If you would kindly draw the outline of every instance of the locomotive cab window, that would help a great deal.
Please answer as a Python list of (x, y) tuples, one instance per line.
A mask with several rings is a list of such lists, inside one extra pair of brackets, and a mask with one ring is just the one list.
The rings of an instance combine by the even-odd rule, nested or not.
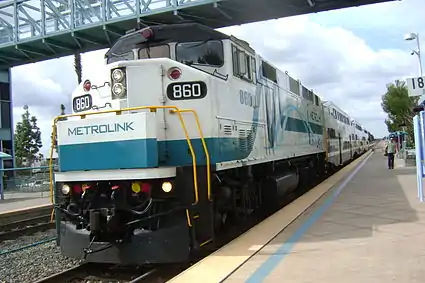
[(314, 102), (313, 99), (314, 97), (312, 91), (308, 90), (306, 87), (302, 86), (302, 95), (304, 99), (313, 103)]
[(157, 46), (149, 47), (139, 49), (138, 54), (138, 59), (160, 58), (170, 58), (170, 47), (167, 45), (161, 45)]
[(316, 106), (320, 106), (320, 98), (316, 95), (314, 95), (314, 101)]
[(123, 37), (116, 41), (116, 43), (109, 49), (105, 55), (107, 59), (107, 64), (108, 64), (119, 61), (128, 60), (134, 60), (134, 54), (133, 49), (135, 49), (137, 44), (140, 42), (140, 35), (136, 33), (137, 34), (131, 34)]
[(277, 83), (277, 76), (276, 69), (266, 62), (264, 61), (261, 62), (262, 71), (262, 75), (266, 78), (276, 83)]
[(235, 76), (248, 81), (255, 82), (256, 73), (255, 71), (256, 67), (255, 60), (252, 56), (248, 54), (244, 51), (238, 48), (234, 45), (232, 45), (232, 55), (233, 69), (233, 73)]
[(300, 95), (300, 91), (299, 86), (300, 86), (298, 81), (294, 79), (289, 75), (287, 75), (289, 80), (289, 88), (291, 92), (297, 95)]
[(119, 61), (135, 60), (134, 55), (133, 49), (129, 51), (121, 53), (115, 53), (111, 54), (111, 55), (107, 60), (107, 64), (113, 63)]
[(218, 40), (210, 40), (211, 41), (177, 43), (176, 47), (176, 60), (179, 62), (190, 65), (197, 65), (208, 66), (221, 67), (224, 63), (224, 55), (222, 42)]

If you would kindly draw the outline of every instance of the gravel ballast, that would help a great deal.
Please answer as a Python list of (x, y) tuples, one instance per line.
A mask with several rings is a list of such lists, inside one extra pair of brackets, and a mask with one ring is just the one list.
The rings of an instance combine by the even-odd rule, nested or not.
[[(64, 257), (60, 253), (60, 248), (56, 245), (56, 241), (55, 240), (30, 247), (22, 250), (0, 256), (0, 283), (31, 283), (43, 278), (70, 268), (78, 264), (80, 261)], [(48, 230), (48, 231), (36, 233), (29, 236), (23, 236), (16, 239), (0, 242), (0, 252), (17, 248), (37, 242), (52, 238), (56, 236), (56, 230)]]

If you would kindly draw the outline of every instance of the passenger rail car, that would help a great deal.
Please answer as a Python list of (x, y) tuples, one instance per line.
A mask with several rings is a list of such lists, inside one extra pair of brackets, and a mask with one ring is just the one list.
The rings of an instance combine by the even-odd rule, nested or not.
[(100, 80), (88, 78), (72, 93), (73, 114), (55, 118), (60, 171), (55, 174), (55, 203), (61, 251), (67, 257), (84, 258), (88, 261), (127, 264), (178, 262), (188, 259), (191, 252), (213, 242), (218, 232), (256, 210), (279, 208), (284, 196), (317, 178), (326, 175), (330, 165), (339, 166), (352, 158), (352, 144), (348, 145), (353, 130), (349, 116), (332, 103), (323, 103), (317, 95), (287, 73), (279, 70), (253, 50), (247, 42), (198, 24), (175, 24), (149, 27), (131, 32), (117, 40), (105, 55), (107, 76)]
[(351, 139), (352, 127), (350, 124), (350, 119), (348, 115), (341, 109), (331, 102), (324, 102), (323, 105), (326, 115), (326, 124), (328, 128), (328, 140), (329, 144), (328, 155), (328, 160), (332, 168), (333, 167), (338, 167), (345, 164), (351, 160), (352, 160), (354, 156), (353, 151), (353, 140)]

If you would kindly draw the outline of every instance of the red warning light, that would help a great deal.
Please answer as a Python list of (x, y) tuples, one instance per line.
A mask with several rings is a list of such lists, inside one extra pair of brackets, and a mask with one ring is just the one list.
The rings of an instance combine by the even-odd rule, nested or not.
[(83, 85), (83, 88), (86, 92), (90, 91), (91, 87), (91, 82), (88, 80), (86, 80)]
[(153, 32), (152, 29), (148, 28), (146, 28), (141, 31), (142, 36), (146, 38), (147, 39), (151, 38), (153, 36)]
[(175, 80), (179, 79), (182, 73), (180, 69), (176, 67), (173, 67), (168, 70), (168, 75), (170, 79)]

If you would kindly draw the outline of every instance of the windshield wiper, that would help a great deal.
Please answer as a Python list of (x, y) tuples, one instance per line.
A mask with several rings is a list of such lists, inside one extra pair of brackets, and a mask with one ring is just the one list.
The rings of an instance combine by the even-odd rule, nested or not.
[(190, 45), (185, 47), (189, 49), (197, 47), (202, 45), (208, 42), (209, 41), (211, 40), (209, 39), (205, 39), (204, 41), (197, 43), (193, 43)]
[(145, 50), (146, 48), (146, 53), (148, 57), (148, 59), (151, 59), (150, 51), (150, 47), (149, 44), (147, 44)]
[(125, 53), (118, 54), (116, 53), (111, 53), (112, 56), (117, 57), (123, 57), (131, 52), (127, 52)]
[(190, 65), (190, 67), (191, 67), (198, 70), (210, 75), (211, 75), (217, 78), (227, 81), (229, 75), (224, 75), (218, 72), (216, 68), (213, 72), (214, 73), (211, 73), (203, 69), (197, 67), (193, 65)]

